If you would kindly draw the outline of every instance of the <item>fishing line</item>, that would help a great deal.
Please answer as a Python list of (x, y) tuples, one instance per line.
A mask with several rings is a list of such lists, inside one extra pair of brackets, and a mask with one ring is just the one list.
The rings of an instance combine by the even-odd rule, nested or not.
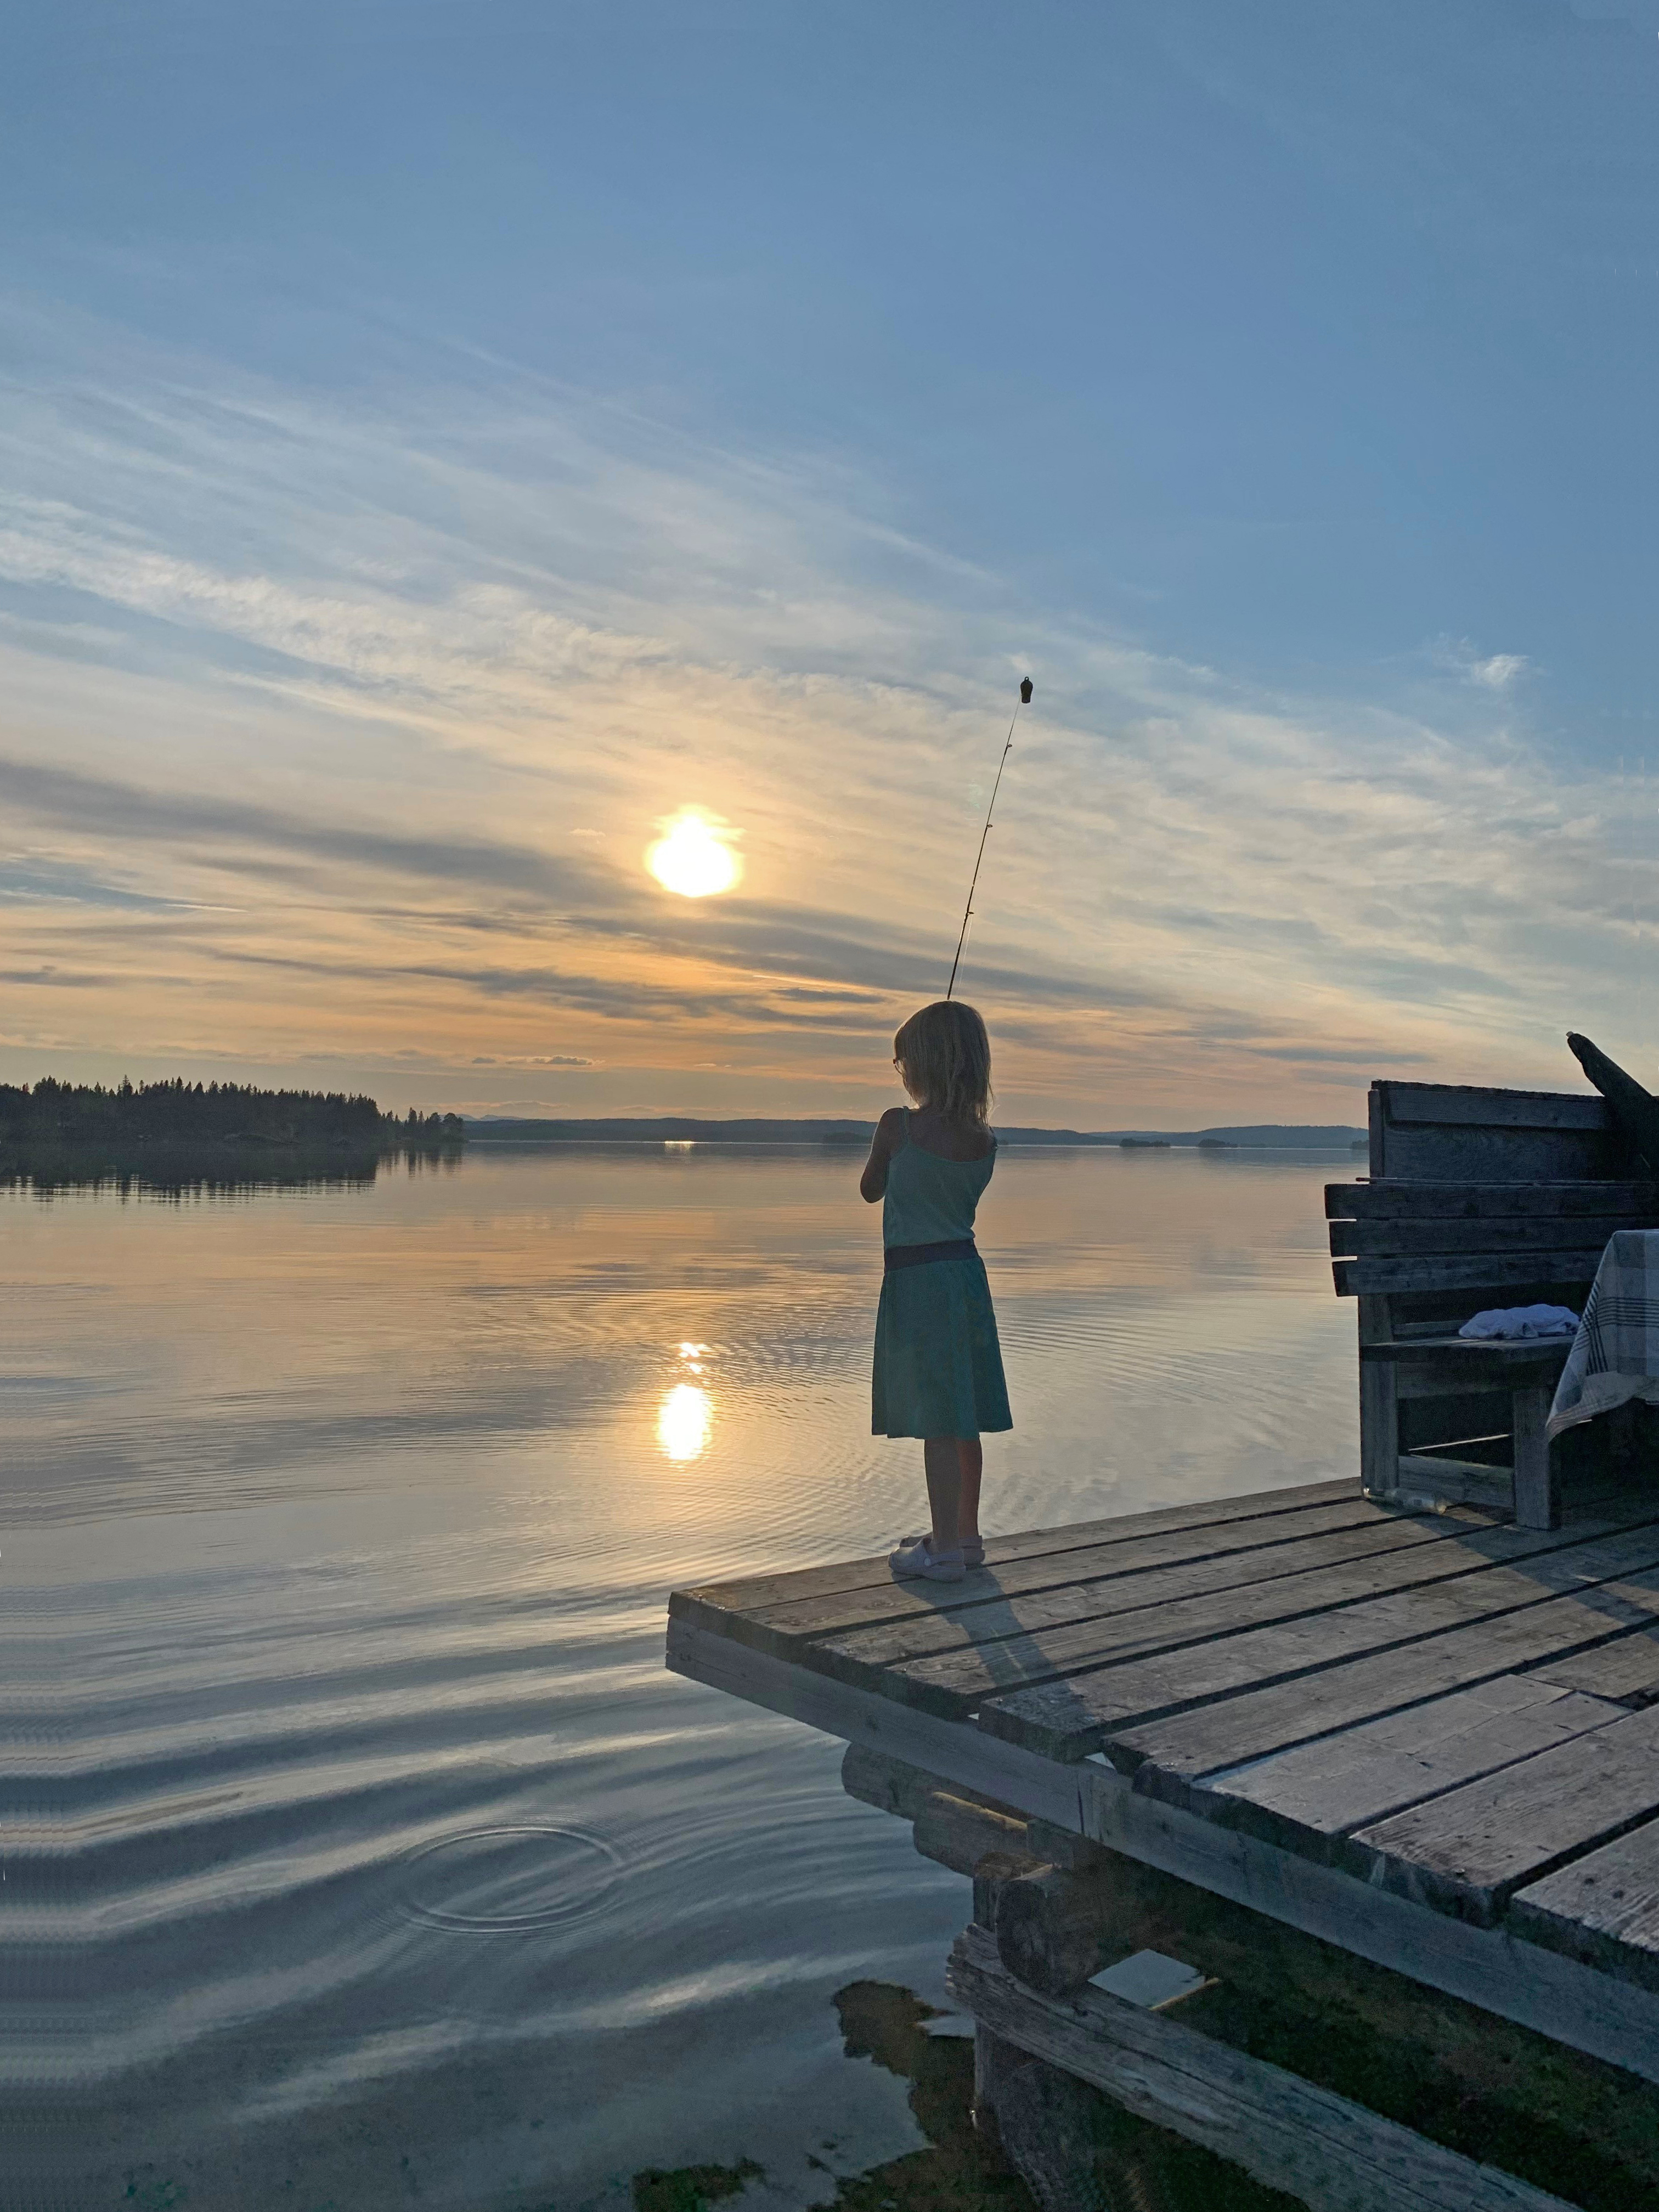
[(998, 768), (970, 883), (969, 895), (946, 994), (947, 1002), (951, 999), (969, 919), (973, 911), (972, 902), (992, 820), (996, 799), (1021, 708), (1032, 701), (1034, 684), (1029, 678), (1021, 680), (1019, 695)]

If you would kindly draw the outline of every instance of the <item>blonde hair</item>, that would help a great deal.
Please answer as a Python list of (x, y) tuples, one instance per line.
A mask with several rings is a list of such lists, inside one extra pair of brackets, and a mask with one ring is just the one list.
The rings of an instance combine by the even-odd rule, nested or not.
[(895, 1034), (894, 1055), (906, 1091), (919, 1104), (933, 1107), (946, 1119), (984, 1126), (992, 1105), (990, 1049), (987, 1028), (978, 1011), (963, 1003), (949, 1000), (932, 1003), (912, 1015)]

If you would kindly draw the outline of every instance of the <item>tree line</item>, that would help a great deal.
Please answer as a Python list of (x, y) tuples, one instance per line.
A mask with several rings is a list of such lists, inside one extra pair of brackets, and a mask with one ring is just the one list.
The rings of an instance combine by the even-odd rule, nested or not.
[(118, 1085), (67, 1084), (46, 1076), (32, 1085), (0, 1085), (0, 1142), (69, 1144), (112, 1139), (249, 1141), (287, 1144), (346, 1143), (371, 1147), (454, 1144), (464, 1140), (464, 1125), (457, 1115), (384, 1115), (374, 1097), (336, 1092), (261, 1090), (255, 1086), (175, 1079), (135, 1085), (125, 1079)]

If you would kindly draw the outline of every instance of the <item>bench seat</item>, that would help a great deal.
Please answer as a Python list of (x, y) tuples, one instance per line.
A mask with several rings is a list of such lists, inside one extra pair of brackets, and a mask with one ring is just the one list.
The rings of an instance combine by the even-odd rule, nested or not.
[[(1522, 1526), (1554, 1528), (1560, 1517), (1559, 1466), (1544, 1432), (1550, 1402), (1571, 1347), (1571, 1338), (1498, 1340), (1460, 1337), (1459, 1327), (1482, 1308), (1550, 1303), (1581, 1312), (1608, 1237), (1618, 1230), (1659, 1228), (1659, 1182), (1646, 1178), (1600, 1097), (1380, 1082), (1370, 1088), (1370, 1178), (1326, 1188), (1334, 1289), (1358, 1301), (1362, 1480), (1375, 1496), (1452, 1498), (1501, 1493)], [(1508, 1469), (1492, 1463), (1495, 1447), (1509, 1443)]]

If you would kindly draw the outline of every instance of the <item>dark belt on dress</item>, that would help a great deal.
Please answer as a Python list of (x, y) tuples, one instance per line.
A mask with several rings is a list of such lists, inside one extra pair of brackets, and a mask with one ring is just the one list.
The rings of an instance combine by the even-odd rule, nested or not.
[(977, 1257), (976, 1243), (971, 1237), (959, 1239), (905, 1246), (889, 1246), (884, 1249), (884, 1272), (943, 1261)]

